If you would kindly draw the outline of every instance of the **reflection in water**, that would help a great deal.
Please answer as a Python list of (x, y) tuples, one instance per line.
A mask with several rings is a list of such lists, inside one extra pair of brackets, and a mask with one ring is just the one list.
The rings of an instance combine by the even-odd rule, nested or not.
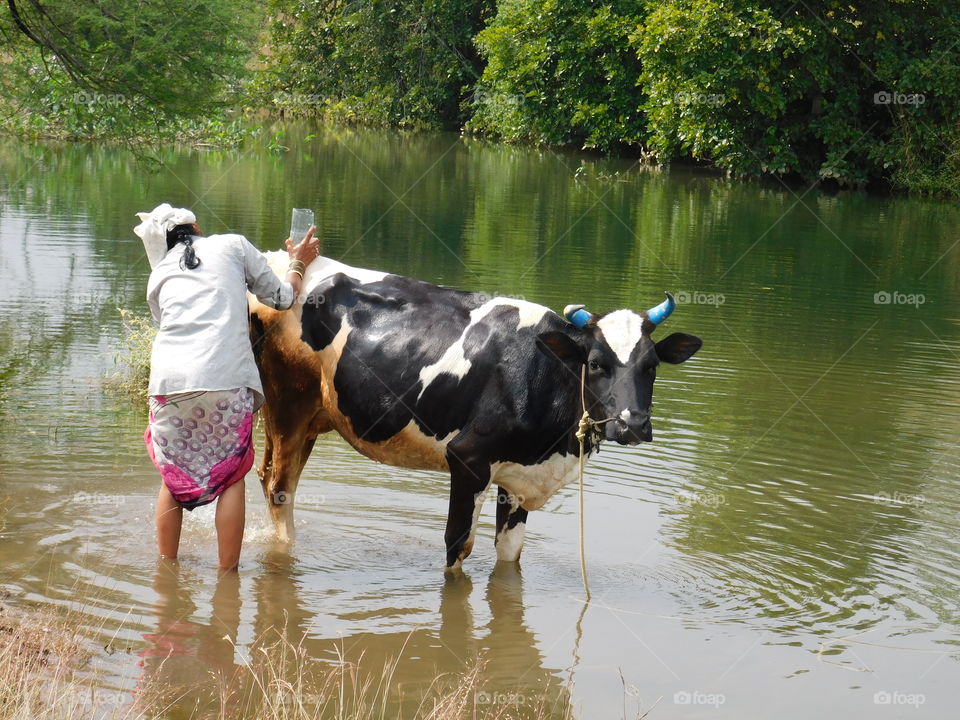
[[(236, 699), (236, 693), (229, 689), (238, 682), (240, 666), (235, 663), (236, 643), (240, 621), (240, 576), (236, 573), (225, 573), (219, 577), (208, 609), (198, 608), (193, 599), (189, 584), (182, 581), (180, 566), (177, 561), (160, 560), (152, 586), (158, 597), (153, 607), (156, 624), (155, 631), (141, 635), (148, 646), (139, 653), (141, 673), (136, 684), (138, 693), (151, 703), (150, 707), (165, 707), (172, 703), (181, 708), (216, 704)], [(195, 619), (197, 615), (206, 618), (206, 622)]]
[[(290, 646), (305, 649), (307, 657), (318, 658), (330, 664), (351, 663), (376, 676), (380, 669), (391, 668), (391, 700), (407, 717), (424, 704), (424, 698), (446, 692), (459, 683), (477, 682), (472, 697), (478, 705), (509, 704), (512, 716), (532, 718), (545, 711), (548, 717), (566, 717), (570, 711), (570, 697), (558, 670), (546, 669), (536, 636), (525, 626), (522, 580), (518, 567), (512, 564), (498, 564), (488, 578), (485, 597), (490, 613), (490, 622), (481, 628), (475, 623), (471, 600), (474, 584), (467, 574), (446, 576), (441, 583), (438, 619), (401, 632), (359, 633), (333, 638), (318, 636), (312, 622), (315, 616), (301, 600), (295, 561), (285, 548), (266, 553), (263, 570), (255, 580), (256, 612), (253, 631), (259, 642), (270, 644), (278, 632)], [(381, 609), (368, 611), (370, 616), (391, 613), (389, 597), (383, 597)], [(479, 680), (470, 679), (477, 668), (482, 670)], [(496, 712), (496, 707), (478, 709)]]
[(159, 561), (153, 585), (157, 598), (153, 606), (155, 630), (141, 635), (148, 645), (140, 654), (137, 693), (145, 700), (174, 709), (218, 709), (230, 716), (239, 708), (259, 707), (264, 692), (290, 693), (286, 701), (321, 707), (331, 712), (339, 700), (331, 692), (330, 673), (338, 670), (349, 676), (350, 692), (378, 695), (382, 690), (378, 683), (389, 674), (388, 698), (394, 714), (410, 717), (435, 700), (469, 683), (469, 701), (479, 717), (507, 714), (516, 718), (568, 718), (572, 712), (571, 697), (559, 671), (545, 667), (536, 637), (524, 623), (523, 579), (515, 563), (498, 564), (489, 576), (484, 596), (491, 615), (487, 625), (476, 626), (471, 605), (474, 582), (465, 574), (445, 577), (441, 584), (438, 623), (394, 633), (361, 633), (333, 638), (318, 636), (312, 623), (316, 616), (302, 601), (297, 579), (297, 563), (286, 550), (268, 551), (254, 580), (253, 640), (248, 646), (236, 646), (241, 629), (240, 574), (228, 572), (219, 578), (208, 608), (197, 607), (189, 578), (184, 578), (177, 562)]

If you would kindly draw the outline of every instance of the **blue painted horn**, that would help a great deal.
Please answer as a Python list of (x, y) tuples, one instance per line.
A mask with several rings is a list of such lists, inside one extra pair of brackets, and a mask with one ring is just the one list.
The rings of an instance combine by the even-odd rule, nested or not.
[(667, 299), (658, 305), (646, 311), (645, 315), (649, 321), (656, 325), (660, 324), (669, 317), (676, 307), (676, 303), (673, 295), (669, 292), (665, 292)]
[(564, 309), (563, 313), (567, 320), (577, 327), (582, 328), (586, 326), (593, 316), (590, 312), (586, 310), (584, 305), (567, 305)]

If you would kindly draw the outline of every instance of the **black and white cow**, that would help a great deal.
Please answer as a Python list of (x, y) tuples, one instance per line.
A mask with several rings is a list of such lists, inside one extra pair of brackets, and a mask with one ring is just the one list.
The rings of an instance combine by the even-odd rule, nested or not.
[[(471, 552), (483, 499), (490, 484), (497, 485), (496, 548), (500, 560), (516, 561), (521, 553), (527, 512), (542, 507), (557, 490), (577, 476), (579, 447), (575, 434), (581, 414), (581, 369), (586, 365), (585, 400), (592, 420), (603, 421), (603, 437), (625, 445), (652, 440), (650, 407), (659, 362), (683, 363), (701, 347), (700, 338), (677, 332), (655, 343), (650, 334), (674, 308), (672, 297), (644, 314), (622, 309), (600, 316), (570, 307), (572, 322), (543, 306), (526, 301), (455, 290), (401, 276), (351, 267), (320, 257), (307, 269), (300, 310), (280, 314), (252, 301), (251, 333), (267, 399), (263, 414), (267, 438), (260, 474), (280, 537), (291, 537), (293, 501), (302, 468), (319, 433), (335, 430), (365, 457), (400, 467), (449, 471), (450, 479), (449, 509), (445, 535), (447, 568), (457, 568)], [(285, 253), (271, 257), (279, 271), (285, 264)]]

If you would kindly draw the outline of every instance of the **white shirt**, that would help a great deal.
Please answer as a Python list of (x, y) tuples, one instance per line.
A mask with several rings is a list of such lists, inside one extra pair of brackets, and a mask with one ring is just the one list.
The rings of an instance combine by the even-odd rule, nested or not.
[(280, 310), (290, 308), (294, 298), (293, 287), (277, 277), (260, 251), (241, 235), (225, 234), (194, 238), (193, 245), (201, 264), (195, 269), (181, 269), (180, 263), (185, 247), (181, 242), (174, 246), (152, 270), (147, 287), (147, 300), (154, 318), (160, 325), (153, 346), (148, 394), (162, 395), (201, 390), (225, 390), (242, 387), (249, 387), (256, 394), (255, 409), (263, 404), (263, 390), (249, 339), (247, 289), (265, 305)]

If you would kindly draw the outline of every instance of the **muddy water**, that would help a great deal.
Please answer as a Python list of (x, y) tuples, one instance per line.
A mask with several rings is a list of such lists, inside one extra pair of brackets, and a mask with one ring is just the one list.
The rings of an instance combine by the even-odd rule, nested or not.
[[(300, 665), (361, 661), (375, 675), (396, 660), (387, 716), (415, 708), (438, 673), (451, 686), (475, 676), (475, 709), (523, 716), (636, 717), (656, 706), (650, 717), (949, 717), (960, 698), (960, 488), (960, 339), (960, 211), (953, 204), (738, 183), (688, 172), (656, 173), (623, 162), (466, 143), (453, 136), (324, 130), (312, 138), (292, 127), (289, 153), (167, 151), (153, 172), (122, 150), (0, 143), (0, 581), (8, 613), (33, 603), (72, 608), (100, 651), (91, 667), (104, 704), (126, 701), (145, 686), (175, 689), (165, 716), (177, 718), (216, 701), (218, 680), (256, 665), (261, 649), (283, 637), (302, 650)], [(265, 250), (280, 246), (291, 206), (315, 208), (327, 256), (472, 290), (518, 296), (554, 307), (581, 301), (595, 311), (653, 305), (670, 288), (683, 302), (664, 330), (698, 333), (706, 347), (686, 365), (662, 369), (655, 394), (654, 443), (631, 449), (605, 445), (586, 474), (586, 549), (593, 602), (585, 609), (579, 568), (577, 488), (567, 487), (531, 519), (521, 567), (495, 566), (492, 500), (462, 579), (441, 574), (447, 478), (375, 465), (331, 435), (320, 439), (300, 483), (296, 545), (280, 548), (272, 539), (255, 473), (248, 478), (248, 533), (240, 575), (217, 582), (212, 510), (188, 516), (179, 567), (156, 565), (151, 509), (158, 479), (142, 447), (145, 408), (103, 391), (122, 333), (117, 307), (143, 312), (147, 264), (131, 230), (135, 213), (164, 200), (194, 208), (206, 232), (240, 231)]]

